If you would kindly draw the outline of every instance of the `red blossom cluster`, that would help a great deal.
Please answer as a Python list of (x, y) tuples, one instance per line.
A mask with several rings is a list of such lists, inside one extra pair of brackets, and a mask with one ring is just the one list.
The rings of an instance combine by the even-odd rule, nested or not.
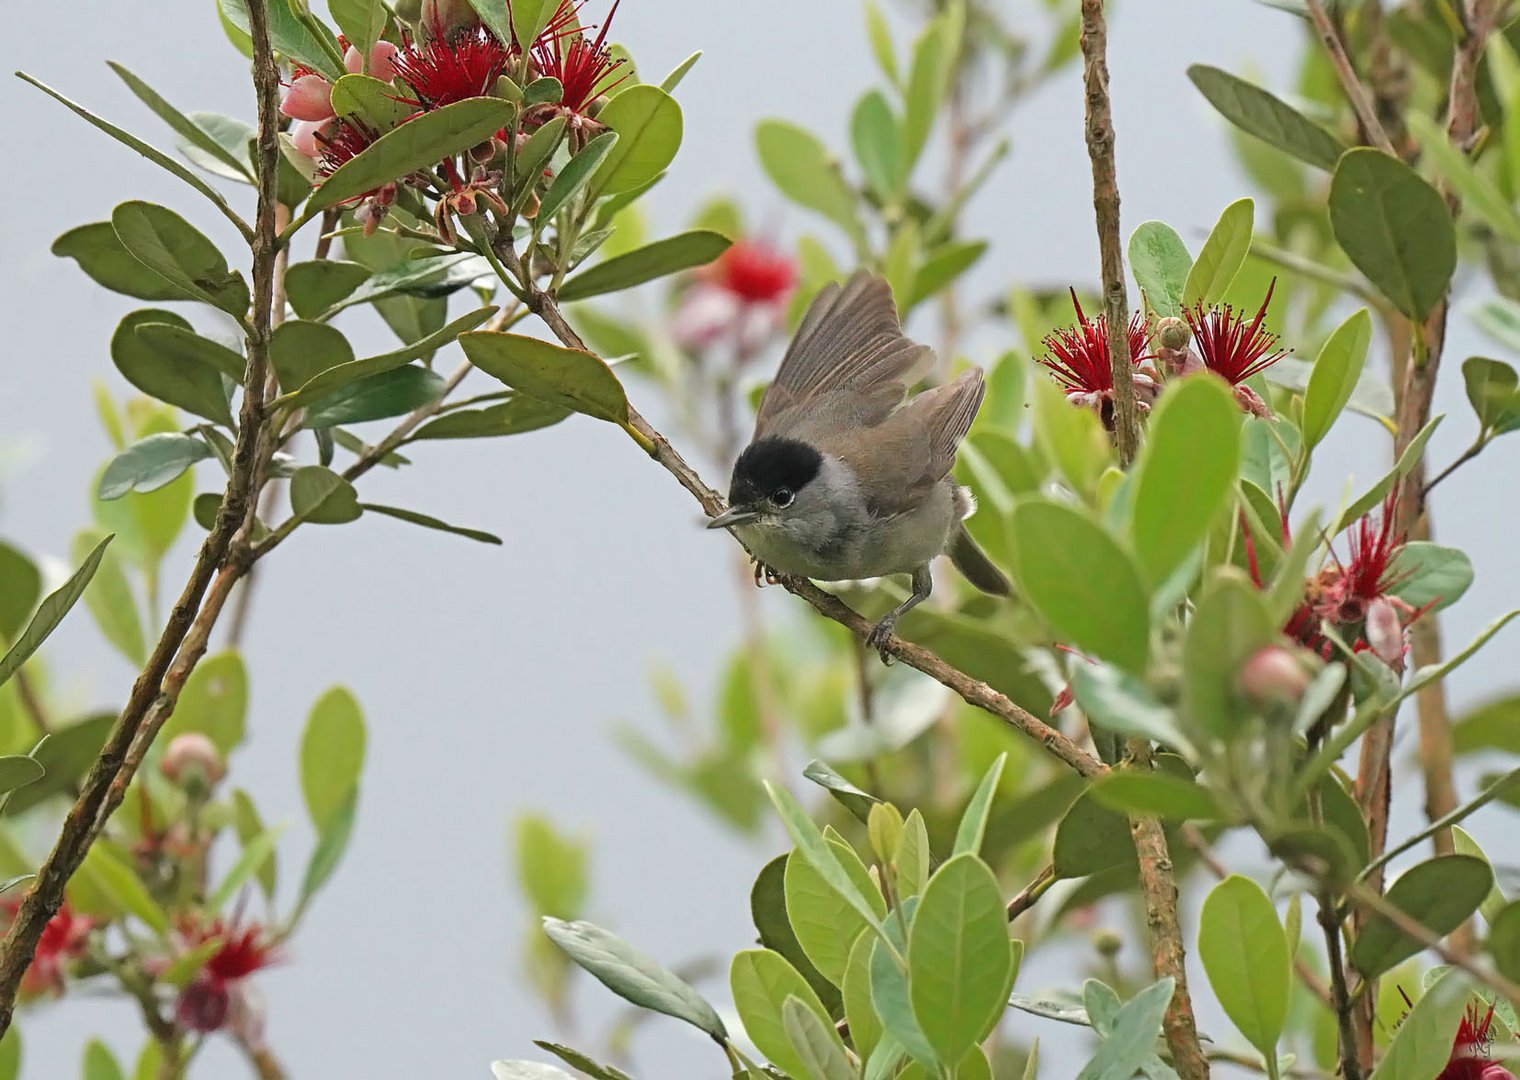
[(737, 356), (747, 357), (784, 328), (786, 308), (797, 282), (797, 260), (764, 241), (739, 238), (712, 263), (697, 273), (695, 282), (685, 292), (671, 322), (671, 332), (677, 343), (691, 351), (700, 351), (727, 341), (733, 343)]
[(280, 954), (266, 928), (255, 922), (243, 924), (218, 917), (210, 920), (183, 918), (176, 930), (181, 954), (193, 952), (213, 941), (218, 943), (216, 950), (181, 993), (176, 1006), (176, 1018), (185, 1029), (200, 1032), (218, 1031), (232, 1022), (238, 1025), (240, 1036), (249, 1041), (260, 1033), (251, 1029), (262, 1011), (259, 1002), (245, 982), (248, 977), (279, 960)]
[[(36, 948), (33, 959), (22, 980), (20, 989), (23, 997), (31, 998), (62, 994), (66, 984), (69, 964), (85, 954), (91, 932), (96, 926), (96, 920), (76, 913), (66, 900), (44, 928)], [(7, 926), (13, 920), (20, 906), (20, 894), (0, 899), (0, 909), (4, 913)]]
[[(1243, 411), (1270, 420), (1272, 411), (1246, 381), (1286, 355), (1286, 350), (1275, 349), (1278, 337), (1264, 328), (1265, 315), (1275, 287), (1274, 278), (1258, 311), (1250, 320), (1227, 304), (1205, 306), (1201, 302), (1183, 311), (1182, 319), (1163, 319), (1153, 328), (1143, 312), (1133, 313), (1127, 330), (1131, 357), (1136, 369), (1132, 382), (1142, 412), (1147, 411), (1162, 388), (1163, 377), (1174, 378), (1207, 371), (1229, 383)], [(1072, 299), (1078, 320), (1075, 326), (1058, 329), (1042, 339), (1047, 352), (1036, 360), (1049, 369), (1072, 403), (1096, 409), (1108, 427), (1112, 424), (1113, 379), (1105, 318), (1085, 316), (1072, 289)], [(1141, 367), (1146, 361), (1155, 361), (1155, 367)], [(1154, 352), (1145, 351), (1154, 343)]]

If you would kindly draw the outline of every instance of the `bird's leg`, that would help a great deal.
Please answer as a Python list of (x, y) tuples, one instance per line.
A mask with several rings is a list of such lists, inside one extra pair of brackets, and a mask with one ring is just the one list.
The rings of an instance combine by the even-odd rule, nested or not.
[(927, 564), (912, 572), (912, 593), (907, 599), (884, 615), (872, 628), (866, 638), (867, 644), (878, 650), (884, 663), (891, 664), (890, 656), (885, 647), (887, 639), (892, 636), (897, 621), (905, 613), (930, 596), (932, 589), (932, 575)]
[(752, 560), (755, 584), (757, 588), (781, 583), (783, 577), (770, 567), (762, 563), (760, 559), (752, 555)]

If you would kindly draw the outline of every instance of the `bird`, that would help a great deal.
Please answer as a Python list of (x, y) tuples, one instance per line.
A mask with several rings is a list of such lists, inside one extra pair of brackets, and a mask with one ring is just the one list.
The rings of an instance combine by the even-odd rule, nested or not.
[(931, 562), (943, 553), (978, 590), (1001, 597), (1011, 593), (1009, 581), (968, 534), (963, 521), (975, 510), (974, 496), (951, 476), (958, 447), (969, 430), (986, 393), (982, 370), (973, 366), (950, 382), (904, 398), (935, 362), (933, 350), (904, 336), (888, 282), (864, 269), (843, 282), (826, 285), (811, 302), (759, 406), (752, 439), (734, 461), (726, 510), (707, 521), (708, 529), (730, 529), (769, 574), (831, 582), (910, 574), (912, 593), (873, 625), (866, 639), (890, 663), (887, 643), (901, 617), (932, 594)]

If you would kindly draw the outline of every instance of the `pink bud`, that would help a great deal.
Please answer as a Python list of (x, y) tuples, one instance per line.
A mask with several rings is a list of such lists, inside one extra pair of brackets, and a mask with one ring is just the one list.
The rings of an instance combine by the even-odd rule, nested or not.
[(326, 136), (335, 122), (335, 117), (324, 120), (316, 121), (301, 120), (292, 125), (290, 132), (293, 147), (301, 154), (314, 160), (321, 157), (323, 149), (319, 136)]
[(1260, 396), (1250, 387), (1244, 384), (1240, 384), (1233, 387), (1235, 397), (1242, 410), (1251, 415), (1262, 419), (1271, 420), (1275, 419), (1270, 409)]
[(447, 38), (456, 30), (480, 25), (480, 19), (469, 0), (423, 0), (421, 14), (421, 25), (426, 32), (436, 38)]
[(1289, 650), (1279, 645), (1270, 645), (1257, 650), (1243, 665), (1238, 675), (1238, 687), (1247, 698), (1259, 705), (1294, 704), (1301, 699), (1311, 680), (1310, 674)]
[(371, 50), (369, 60), (369, 70), (365, 73), (360, 52), (351, 44), (345, 53), (344, 60), (346, 70), (352, 74), (365, 74), (384, 82), (391, 82), (396, 76), (395, 60), (399, 52), (398, 46), (390, 42), (380, 41)]
[(1515, 1075), (1502, 1066), (1496, 1063), (1491, 1063), (1479, 1075), (1478, 1080), (1516, 1080)]
[(310, 74), (295, 79), (288, 87), (281, 105), (281, 113), (296, 120), (321, 121), (334, 117), (335, 113), (331, 104), (331, 84), (320, 75)]
[(160, 763), (160, 770), (164, 776), (175, 783), (185, 786), (196, 784), (208, 787), (213, 785), (225, 775), (225, 766), (220, 751), (210, 738), (200, 732), (186, 732), (175, 736), (170, 742)]
[(1404, 626), (1394, 605), (1385, 597), (1377, 597), (1368, 604), (1365, 626), (1365, 637), (1368, 645), (1374, 654), (1396, 672), (1403, 671), (1405, 650), (1407, 645)]
[(176, 1009), (176, 1016), (180, 1025), (189, 1030), (199, 1032), (213, 1032), (222, 1028), (227, 1021), (230, 1010), (230, 996), (224, 981), (210, 974), (203, 972), (182, 991)]

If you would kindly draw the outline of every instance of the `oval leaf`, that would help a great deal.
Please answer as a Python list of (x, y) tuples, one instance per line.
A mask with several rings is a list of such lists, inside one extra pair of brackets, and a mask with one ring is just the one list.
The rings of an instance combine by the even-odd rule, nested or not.
[(1127, 249), (1131, 270), (1149, 306), (1161, 317), (1180, 317), (1185, 286), (1192, 266), (1192, 258), (1180, 237), (1169, 225), (1159, 221), (1148, 221), (1139, 225), (1131, 236)]
[(1312, 450), (1325, 437), (1348, 402), (1360, 378), (1371, 338), (1372, 320), (1366, 309), (1360, 309), (1341, 324), (1327, 340), (1315, 361), (1305, 394), (1302, 435), (1306, 448)]
[[(1397, 879), (1388, 890), (1386, 899), (1440, 937), (1452, 932), (1474, 913), (1484, 901), (1493, 885), (1493, 873), (1485, 861), (1471, 856), (1454, 854), (1431, 859), (1412, 867)], [(1355, 967), (1369, 978), (1383, 974), (1423, 949), (1424, 945), (1405, 934), (1384, 916), (1375, 915), (1362, 930), (1351, 949), (1350, 958)]]
[(357, 788), (365, 757), (366, 733), (362, 712), (356, 699), (344, 687), (332, 687), (315, 703), (308, 718), (301, 745), (300, 768), (302, 789), (310, 819), (319, 834), (325, 832)]
[(544, 401), (612, 423), (625, 424), (628, 418), (628, 404), (623, 388), (606, 363), (589, 352), (569, 349), (538, 339), (506, 333), (480, 331), (461, 335), (459, 340), (471, 362), (490, 375), (516, 390)]
[(1198, 304), (1210, 305), (1222, 300), (1244, 262), (1249, 251), (1254, 221), (1254, 202), (1249, 198), (1242, 198), (1225, 208), (1188, 273), (1184, 287), (1182, 303), (1185, 308)]
[(656, 86), (642, 84), (630, 87), (615, 95), (597, 116), (597, 121), (618, 135), (592, 180), (593, 190), (600, 194), (612, 194), (637, 188), (658, 176), (673, 160), (682, 140), (683, 121), (681, 108), (668, 93)]
[(1200, 911), (1198, 952), (1210, 982), (1224, 1010), (1239, 1031), (1262, 1054), (1270, 1058), (1283, 1031), (1291, 987), (1291, 955), (1273, 903), (1254, 881), (1234, 874), (1211, 890)]
[(217, 307), (238, 319), (246, 317), (250, 301), (248, 287), (240, 273), (229, 269), (226, 259), (207, 237), (171, 209), (142, 201), (130, 201), (117, 206), (112, 214), (112, 225), (125, 249), (149, 270), (184, 292)]
[(1187, 71), (1189, 78), (1210, 103), (1231, 123), (1308, 164), (1329, 171), (1334, 169), (1344, 147), (1336, 138), (1269, 92), (1219, 69), (1204, 65), (1192, 65)]
[(557, 296), (567, 302), (628, 288), (687, 269), (712, 262), (730, 246), (731, 240), (719, 233), (707, 230), (693, 230), (667, 238), (608, 259), (570, 278), (558, 289)]

